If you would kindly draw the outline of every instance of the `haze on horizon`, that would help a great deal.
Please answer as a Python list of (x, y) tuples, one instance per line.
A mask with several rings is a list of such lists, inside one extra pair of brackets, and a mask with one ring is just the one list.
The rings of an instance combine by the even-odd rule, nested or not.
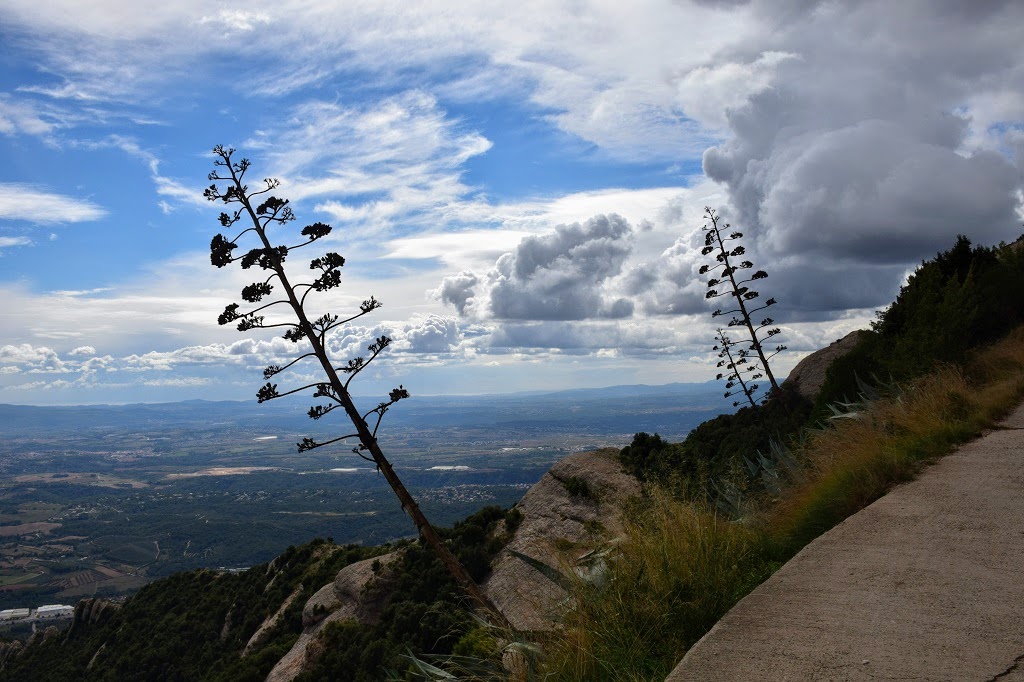
[(389, 333), (396, 343), (354, 391), (369, 396), (403, 383), (415, 394), (471, 394), (710, 380), (714, 375), (714, 327), (699, 270), (703, 206), (714, 206), (741, 232), (751, 260), (770, 274), (758, 290), (780, 301), (773, 314), (791, 351), (778, 357), (781, 376), (804, 355), (869, 322), (919, 262), (952, 245), (958, 232), (986, 245), (1020, 236), (1024, 185), (1024, 5), (1014, 2), (659, 1), (620, 3), (554, 1), (495, 6), (471, 2), (357, 3), (315, 6), (300, 2), (164, 3), (0, 0), (0, 369), (1, 402), (41, 404), (157, 402), (192, 398), (249, 399), (261, 383), (259, 369), (293, 352), (290, 342), (216, 326), (216, 315), (237, 296), (246, 274), (211, 268), (207, 250), (220, 208), (202, 199), (213, 144), (233, 145), (253, 161), (255, 177), (279, 177), (302, 225), (320, 220), (335, 226), (331, 247), (346, 256), (345, 286), (325, 307), (342, 312), (372, 294), (386, 306), (331, 341), (339, 360), (362, 352), (371, 337)]

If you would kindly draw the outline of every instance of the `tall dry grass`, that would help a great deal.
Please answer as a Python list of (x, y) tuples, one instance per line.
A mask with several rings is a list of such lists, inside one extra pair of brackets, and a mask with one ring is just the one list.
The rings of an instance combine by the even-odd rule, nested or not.
[(719, 518), (705, 506), (678, 502), (660, 490), (655, 490), (631, 511), (624, 539), (611, 566), (611, 580), (600, 586), (577, 580), (572, 595), (572, 605), (563, 622), (564, 627), (545, 642), (545, 678), (550, 680), (587, 681), (664, 679), (682, 653), (717, 621), (736, 601), (770, 574), (773, 567), (766, 565), (760, 533)]
[(903, 387), (898, 395), (868, 403), (856, 418), (835, 419), (828, 427), (808, 433), (798, 454), (806, 464), (806, 475), (777, 503), (765, 509), (762, 524), (783, 555), (790, 554), (853, 513), (871, 503), (897, 484), (912, 479), (922, 466), (990, 428), (1024, 398), (1024, 329), (1018, 329), (999, 343), (976, 352), (964, 368), (946, 366)]
[(910, 479), (926, 464), (990, 427), (1024, 399), (1024, 331), (1022, 327), (995, 345), (975, 353), (964, 368), (944, 367), (901, 388), (896, 395), (863, 405), (856, 417), (837, 419), (819, 429), (807, 432), (792, 452), (805, 468), (779, 499), (765, 499), (740, 523), (723, 520), (705, 505), (673, 499), (666, 493), (655, 490), (632, 515), (620, 553), (610, 566), (611, 578), (603, 588), (578, 581), (563, 629), (545, 643), (545, 670), (538, 679), (581, 681), (600, 680), (662, 680), (690, 645), (702, 636), (732, 605), (768, 576), (774, 568), (814, 538), (884, 494), (896, 484)]

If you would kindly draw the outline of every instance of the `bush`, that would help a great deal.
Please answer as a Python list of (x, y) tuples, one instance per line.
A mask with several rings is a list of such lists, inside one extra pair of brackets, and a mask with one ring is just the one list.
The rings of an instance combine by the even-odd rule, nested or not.
[(963, 364), (971, 350), (994, 342), (1024, 322), (1024, 299), (1019, 295), (1024, 289), (1024, 251), (1020, 242), (991, 248), (971, 246), (971, 242), (961, 234), (953, 246), (920, 266), (901, 289), (895, 301), (878, 315), (872, 329), (851, 353), (833, 363), (815, 405), (814, 416), (821, 418), (828, 415), (827, 404), (841, 400), (855, 400), (859, 392), (857, 379), (874, 384), (907, 381), (931, 371), (942, 363)]
[(731, 477), (744, 470), (744, 459), (755, 459), (758, 452), (769, 453), (773, 441), (784, 442), (796, 434), (807, 422), (811, 408), (810, 403), (784, 384), (780, 392), (765, 404), (741, 409), (735, 413), (724, 414), (704, 422), (694, 429), (682, 443), (668, 443), (657, 434), (637, 433), (630, 445), (621, 450), (619, 457), (625, 468), (641, 480), (656, 483), (691, 499), (715, 497), (714, 484), (724, 477)]
[(571, 497), (593, 500), (597, 500), (597, 494), (590, 486), (586, 479), (576, 476), (571, 476), (561, 482), (565, 489)]

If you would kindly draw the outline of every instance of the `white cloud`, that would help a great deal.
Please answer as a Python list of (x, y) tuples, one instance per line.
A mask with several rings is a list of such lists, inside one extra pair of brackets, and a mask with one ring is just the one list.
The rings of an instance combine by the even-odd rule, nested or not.
[(74, 356), (95, 356), (97, 350), (92, 346), (85, 345), (77, 347), (69, 351), (69, 355)]
[[(525, 238), (550, 232), (555, 225), (582, 222), (597, 214), (618, 214), (638, 227), (637, 244), (664, 240), (664, 234), (646, 234), (655, 223), (661, 228), (678, 229), (678, 211), (674, 207), (681, 197), (713, 195), (716, 189), (704, 183), (697, 183), (693, 188), (667, 187), (634, 190), (615, 188), (572, 193), (558, 196), (492, 204), (477, 196), (451, 205), (437, 221), (439, 227), (392, 239), (383, 243), (384, 252), (378, 257), (386, 259), (437, 260), (449, 271), (489, 270), (500, 255), (510, 252)], [(490, 226), (482, 229), (478, 225)]]
[(651, 325), (644, 321), (596, 321), (574, 322), (552, 321), (509, 323), (494, 327), (492, 333), (481, 338), (477, 345), (481, 352), (502, 353), (543, 350), (576, 354), (607, 354), (612, 350), (618, 350), (621, 354), (670, 357), (704, 351), (714, 332), (692, 318), (677, 326), (665, 324)]
[(259, 25), (265, 25), (270, 23), (270, 16), (263, 12), (250, 12), (242, 10), (231, 10), (223, 9), (213, 16), (205, 15), (198, 20), (199, 25), (211, 24), (216, 25), (228, 32), (251, 32)]
[(141, 383), (145, 386), (154, 387), (178, 387), (176, 388), (205, 386), (211, 383), (210, 379), (202, 377), (180, 377), (176, 378), (167, 378), (146, 380)]
[[(748, 9), (725, 11), (649, 0), (624, 6), (592, 3), (581, 9), (556, 0), (518, 5), (466, 2), (422, 3), (412, 7), (370, 1), (312, 5), (296, 0), (250, 3), (245, 10), (227, 9), (213, 14), (197, 0), (167, 4), (141, 12), (109, 0), (87, 6), (64, 0), (43, 10), (25, 0), (12, 0), (6, 10), (12, 26), (28, 32), (50, 72), (62, 75), (63, 83), (36, 90), (55, 98), (88, 100), (137, 99), (141, 93), (153, 96), (165, 79), (215, 70), (227, 52), (251, 65), (246, 85), (276, 96), (356, 70), (370, 73), (382, 85), (394, 84), (410, 69), (422, 74), (424, 82), (471, 99), (525, 96), (567, 131), (622, 157), (671, 159), (699, 152), (707, 137), (682, 107), (674, 77), (698, 68), (724, 46), (744, 40), (756, 27)], [(247, 32), (260, 39), (239, 42), (237, 33)]]
[(1024, 6), (1017, 3), (951, 3), (907, 2), (831, 3), (811, 13), (770, 3), (754, 3), (765, 26), (762, 33), (734, 51), (739, 55), (764, 54), (781, 46), (792, 57), (775, 63), (768, 86), (752, 92), (743, 103), (725, 108), (726, 140), (704, 152), (703, 163), (707, 176), (728, 186), (731, 206), (725, 215), (748, 236), (747, 247), (774, 278), (766, 284), (794, 314), (882, 306), (891, 300), (907, 269), (922, 258), (949, 247), (959, 232), (989, 245), (1016, 237), (1022, 209), (1022, 171), (1011, 134), (1024, 123), (1024, 46), (1006, 27), (1024, 22)]
[(16, 99), (5, 93), (0, 93), (0, 133), (8, 135), (23, 134), (44, 136), (50, 133), (57, 127), (57, 123), (52, 116), (41, 110), (34, 102)]
[(55, 290), (49, 293), (56, 296), (69, 297), (80, 297), (96, 295), (97, 294), (109, 292), (115, 290), (111, 287), (99, 287), (95, 288), (82, 290)]
[(72, 223), (98, 220), (107, 214), (106, 210), (89, 201), (45, 191), (34, 186), (20, 183), (0, 183), (0, 220), (20, 220), (36, 224)]
[(395, 343), (395, 350), (421, 354), (446, 354), (454, 352), (458, 349), (464, 338), (457, 319), (453, 317), (445, 316), (431, 315), (423, 319), (415, 320), (403, 326), (401, 332), (401, 336)]
[[(41, 81), (0, 97), (0, 134), (49, 136), (84, 119), (95, 123), (121, 104), (142, 108), (180, 94), (169, 86), (186, 80), (203, 88), (223, 87), (234, 107), (268, 104), (260, 133), (235, 132), (286, 184), (283, 194), (341, 222), (348, 252), (381, 251), (379, 261), (346, 265), (346, 293), (325, 296), (326, 308), (351, 306), (372, 291), (388, 301), (387, 317), (337, 338), (337, 350), (362, 354), (371, 334), (388, 332), (396, 338), (390, 365), (426, 361), (432, 355), (586, 353), (611, 361), (636, 354), (689, 353), (699, 358), (708, 324), (695, 239), (703, 204), (717, 206), (746, 233), (753, 260), (771, 274), (761, 289), (792, 315), (793, 347), (809, 344), (845, 318), (845, 310), (876, 307), (890, 301), (908, 268), (964, 231), (983, 243), (1016, 236), (1022, 201), (1024, 51), (1018, 32), (1024, 16), (1020, 3), (900, 3), (702, 2), (567, 3), (555, 0), (526, 3), (426, 2), (403, 6), (369, 0), (338, 4), (255, 0), (242, 9), (214, 9), (195, 0), (146, 7), (111, 0), (35, 2), (8, 0), (4, 24), (41, 66)], [(7, 342), (52, 348), (66, 367), (78, 367), (68, 349), (87, 343), (116, 354), (107, 370), (146, 372), (252, 366), (289, 352), (275, 340), (236, 341), (209, 321), (246, 281), (238, 272), (212, 279), (203, 253), (168, 263), (105, 297), (71, 290), (40, 295), (6, 284), (0, 302)], [(560, 197), (537, 195), (494, 199), (466, 179), (465, 170), (490, 150), (485, 110), (497, 103), (513, 116), (532, 117), (569, 134), (558, 138), (575, 160), (612, 158), (686, 166), (709, 144), (704, 166), (713, 181), (687, 188), (597, 188)], [(520, 273), (519, 245), (595, 215), (615, 213), (633, 226), (587, 259), (561, 254)], [(0, 218), (44, 223), (99, 219), (103, 208), (25, 185), (0, 185)], [(122, 135), (93, 144), (119, 148), (146, 163), (165, 214), (185, 203), (205, 204), (196, 190), (168, 175), (162, 148)], [(480, 324), (445, 317), (440, 303), (422, 297), (447, 274), (445, 297), (463, 312), (475, 308)], [(632, 305), (629, 321), (534, 319), (599, 316), (621, 300)], [(474, 118), (463, 121), (450, 113), (467, 104)], [(276, 115), (285, 94), (293, 104), (284, 118)], [(15, 236), (0, 238), (0, 248), (26, 243)], [(13, 186), (20, 202), (3, 208)]]
[(312, 101), (297, 106), (279, 128), (263, 131), (244, 146), (259, 149), (272, 174), (283, 181), (282, 193), (294, 201), (319, 198), (314, 210), (326, 213), (346, 228), (346, 234), (368, 235), (387, 230), (396, 224), (429, 221), (461, 203), (473, 190), (461, 182), (462, 166), (468, 159), (488, 151), (492, 143), (478, 133), (461, 129), (463, 125), (447, 116), (433, 96), (413, 90), (368, 106), (345, 106), (336, 102)]
[(700, 65), (679, 74), (673, 78), (682, 107), (692, 116), (714, 130), (724, 133), (728, 125), (727, 112), (744, 107), (751, 97), (772, 88), (778, 66), (789, 59), (800, 59), (798, 54), (776, 51), (765, 51), (748, 62), (728, 61)]
[(24, 246), (31, 245), (32, 241), (27, 237), (0, 237), (0, 249), (18, 246)]
[(34, 373), (64, 372), (68, 369), (66, 365), (60, 358), (56, 351), (48, 347), (37, 347), (30, 344), (13, 345), (9, 344), (0, 347), (0, 364), (18, 367), (20, 371)]

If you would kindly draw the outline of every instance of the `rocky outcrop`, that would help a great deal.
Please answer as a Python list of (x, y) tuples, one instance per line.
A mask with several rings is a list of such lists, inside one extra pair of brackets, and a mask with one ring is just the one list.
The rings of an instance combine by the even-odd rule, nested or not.
[(94, 625), (100, 622), (110, 613), (119, 609), (121, 604), (98, 598), (89, 598), (79, 601), (75, 608), (74, 615), (74, 624)]
[(303, 672), (310, 662), (312, 646), (320, 632), (329, 623), (342, 620), (352, 620), (365, 624), (376, 624), (379, 620), (389, 586), (390, 573), (389, 568), (398, 555), (397, 551), (379, 557), (350, 564), (340, 571), (333, 582), (323, 587), (308, 600), (303, 610), (303, 631), (288, 653), (278, 662), (266, 678), (267, 682), (289, 682)]
[[(623, 470), (617, 459), (616, 448), (594, 452), (573, 454), (553, 466), (515, 507), (523, 516), (510, 542), (497, 558), (491, 575), (483, 586), (485, 592), (519, 631), (544, 631), (552, 629), (559, 605), (565, 601), (567, 592), (545, 572), (582, 573), (593, 568), (579, 558), (614, 541), (622, 533), (622, 510), (626, 500), (641, 493), (640, 482)], [(309, 668), (318, 655), (318, 635), (328, 623), (345, 620), (368, 624), (378, 623), (391, 585), (391, 566), (400, 553), (393, 553), (351, 564), (340, 571), (333, 582), (320, 589), (306, 603), (302, 613), (303, 631), (291, 649), (275, 666), (267, 677), (267, 682), (289, 682)]]
[(785, 382), (788, 385), (795, 385), (801, 395), (811, 401), (815, 400), (824, 383), (827, 370), (835, 360), (847, 354), (856, 347), (867, 332), (863, 330), (856, 330), (826, 347), (812, 353), (799, 362), (790, 373)]
[(68, 637), (83, 627), (99, 624), (119, 608), (121, 604), (98, 598), (88, 598), (81, 600), (76, 604), (72, 621), (67, 633)]
[(621, 535), (623, 506), (628, 498), (641, 494), (640, 482), (621, 468), (615, 448), (593, 452), (573, 454), (554, 465), (515, 507), (522, 515), (522, 520), (512, 539), (498, 557), (491, 575), (483, 585), (484, 591), (517, 630), (539, 632), (553, 629), (555, 620), (567, 596), (567, 591), (552, 578), (553, 570), (561, 574), (584, 573), (593, 567), (580, 561), (595, 550), (607, 545)]
[(24, 644), (20, 641), (16, 639), (8, 642), (0, 641), (0, 672), (7, 666), (7, 664), (21, 654), (24, 650)]
[[(268, 617), (251, 637), (247, 643), (241, 655), (243, 657), (248, 655), (263, 642), (268, 632), (274, 628), (280, 621), (283, 615), (295, 600), (302, 592), (304, 588), (300, 583), (296, 588), (282, 603), (275, 613)], [(230, 613), (221, 634), (222, 641), (224, 639), (229, 628), (230, 618)]]
[(387, 567), (399, 556), (397, 551), (352, 564), (339, 572), (334, 582), (321, 589), (308, 601), (303, 611), (303, 625), (309, 627), (321, 622), (349, 619), (368, 625), (378, 624), (388, 591), (390, 572)]

